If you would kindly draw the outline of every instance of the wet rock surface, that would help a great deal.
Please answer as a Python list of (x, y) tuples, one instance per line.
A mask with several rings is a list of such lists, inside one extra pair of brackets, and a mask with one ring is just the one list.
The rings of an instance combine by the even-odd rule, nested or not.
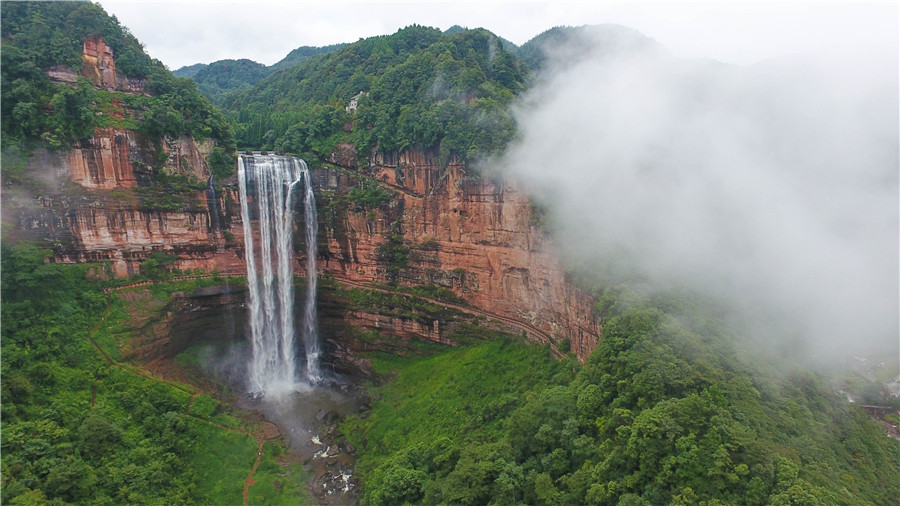
[(295, 391), (276, 397), (263, 395), (252, 399), (246, 397), (241, 401), (242, 407), (258, 411), (264, 420), (278, 426), (287, 449), (285, 456), (288, 460), (302, 463), (304, 470), (309, 473), (308, 488), (319, 505), (358, 505), (358, 481), (354, 473), (355, 456), (353, 447), (342, 442), (338, 424), (344, 417), (362, 410), (370, 404), (361, 385), (362, 377), (341, 376), (330, 378), (317, 385), (298, 384)]

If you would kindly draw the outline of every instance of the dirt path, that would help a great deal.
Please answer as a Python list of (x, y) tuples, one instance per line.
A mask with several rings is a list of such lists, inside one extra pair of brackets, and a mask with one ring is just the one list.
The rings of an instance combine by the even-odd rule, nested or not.
[(248, 506), (249, 496), (249, 487), (255, 483), (252, 477), (259, 465), (261, 458), (261, 454), (263, 447), (264, 441), (260, 441), (259, 444), (257, 457), (254, 465), (245, 481), (243, 492), (244, 506)]
[(190, 411), (195, 399), (201, 395), (203, 395), (201, 393), (197, 392), (192, 395), (186, 409), (186, 413), (184, 413), (188, 416), (190, 416)]
[(111, 303), (111, 297), (108, 291), (106, 292), (107, 298), (107, 310), (96, 325), (91, 330), (88, 335), (88, 340), (98, 351), (110, 365), (116, 365), (112, 358), (98, 345), (94, 339), (94, 337), (106, 320), (106, 319), (111, 313), (112, 308)]
[[(148, 371), (115, 361), (93, 338), (106, 321), (112, 310), (111, 291), (149, 284), (153, 282), (142, 282), (106, 290), (107, 298), (107, 310), (100, 320), (91, 330), (88, 335), (88, 339), (91, 344), (102, 356), (110, 367), (117, 367), (134, 374), (150, 379), (191, 394), (184, 416), (230, 432), (254, 438), (258, 443), (258, 449), (257, 458), (244, 485), (244, 505), (248, 505), (248, 492), (249, 486), (255, 483), (252, 478), (260, 463), (262, 448), (266, 440), (276, 439), (281, 436), (277, 428), (273, 428), (265, 425), (261, 426), (260, 431), (256, 433), (245, 430), (231, 428), (209, 420), (204, 419), (190, 413), (194, 400), (202, 394), (186, 386), (176, 384), (157, 377)], [(95, 406), (98, 386), (96, 382), (92, 385), (91, 398), (91, 407)], [(204, 275), (183, 278), (213, 277)]]

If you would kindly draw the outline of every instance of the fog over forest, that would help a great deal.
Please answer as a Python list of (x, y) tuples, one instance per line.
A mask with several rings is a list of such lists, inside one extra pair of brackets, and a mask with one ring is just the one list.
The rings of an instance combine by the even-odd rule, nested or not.
[(686, 287), (725, 303), (741, 316), (749, 336), (821, 363), (866, 353), (895, 358), (898, 346), (898, 138), (898, 89), (897, 48), (860, 56), (851, 61), (828, 56), (791, 57), (740, 67), (707, 60), (683, 60), (672, 57), (661, 46), (618, 27), (602, 27), (577, 43), (594, 49), (574, 64), (572, 47), (550, 48), (550, 64), (517, 109), (521, 138), (499, 163), (501, 170), (527, 184), (546, 211), (546, 224), (571, 262), (587, 262), (619, 276), (646, 281), (651, 288)]

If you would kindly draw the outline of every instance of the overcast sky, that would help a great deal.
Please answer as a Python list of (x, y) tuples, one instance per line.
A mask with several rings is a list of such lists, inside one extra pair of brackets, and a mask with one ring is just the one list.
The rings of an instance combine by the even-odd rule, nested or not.
[(440, 2), (320, 1), (175, 1), (103, 1), (98, 2), (144, 43), (147, 52), (174, 70), (193, 63), (209, 63), (217, 60), (247, 58), (270, 66), (299, 46), (321, 46), (392, 33), (412, 23), (444, 29), (454, 25), (485, 28), (519, 45), (553, 26), (616, 23), (633, 28), (660, 42), (678, 57), (707, 57), (745, 66), (766, 58), (820, 51), (839, 56), (866, 54), (871, 47), (898, 47), (898, 2), (859, 3), (787, 2), (574, 2), (533, 2), (469, 1)]

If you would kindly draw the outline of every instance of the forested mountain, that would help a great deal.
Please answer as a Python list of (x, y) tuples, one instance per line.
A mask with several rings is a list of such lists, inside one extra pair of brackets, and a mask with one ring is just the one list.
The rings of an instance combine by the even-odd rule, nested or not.
[(201, 70), (209, 66), (207, 65), (209, 64), (198, 63), (186, 66), (185, 66), (171, 72), (177, 77), (181, 77), (192, 78)]
[[(275, 73), (249, 89), (230, 96), (222, 106), (236, 130), (239, 145), (304, 155), (312, 159), (321, 159), (330, 155), (339, 143), (352, 143), (360, 157), (368, 157), (372, 149), (389, 152), (410, 148), (439, 150), (445, 159), (454, 153), (466, 159), (499, 151), (513, 136), (515, 127), (506, 107), (525, 86), (528, 71), (500, 43), (496, 36), (484, 30), (468, 30), (446, 35), (433, 28), (410, 26), (393, 35), (369, 38), (349, 45), (340, 50), (310, 59), (285, 71)], [(356, 110), (348, 110), (350, 99), (359, 96)]]
[(270, 66), (269, 68), (274, 71), (286, 69), (316, 56), (337, 51), (349, 44), (346, 43), (340, 43), (331, 45), (318, 47), (306, 46), (302, 46), (291, 51), (281, 60)]
[(197, 84), (198, 90), (215, 104), (219, 105), (227, 94), (252, 86), (275, 71), (290, 67), (315, 56), (335, 51), (347, 45), (338, 44), (329, 46), (317, 47), (304, 46), (293, 50), (284, 58), (270, 67), (247, 59), (231, 60), (221, 60), (208, 64), (200, 63), (183, 67), (172, 72), (175, 76), (190, 78)]
[(177, 76), (183, 76), (192, 79), (197, 85), (198, 91), (215, 103), (219, 103), (227, 93), (249, 87), (271, 74), (272, 69), (262, 64), (246, 59), (238, 60), (221, 60), (201, 67), (193, 66), (186, 71), (189, 75), (177, 71), (173, 73)]
[(512, 48), (512, 52), (518, 57), (534, 72), (542, 71), (549, 58), (557, 63), (566, 62), (572, 63), (581, 59), (608, 56), (620, 57), (644, 50), (651, 50), (661, 51), (662, 49), (655, 41), (635, 30), (619, 25), (585, 25), (576, 27), (558, 26), (545, 31), (531, 39), (521, 46)]
[[(2, 10), (3, 150), (18, 144), (41, 141), (53, 149), (67, 149), (76, 141), (92, 137), (95, 128), (112, 127), (134, 130), (150, 138), (190, 136), (200, 140), (210, 138), (226, 149), (234, 149), (232, 132), (220, 112), (198, 93), (191, 80), (175, 78), (162, 63), (145, 54), (140, 42), (99, 6), (88, 2), (10, 2)], [(115, 57), (112, 75), (94, 75), (95, 82), (88, 80), (88, 71), (82, 72), (84, 42), (100, 40), (111, 49)], [(124, 93), (129, 86), (137, 86), (146, 93)]]

